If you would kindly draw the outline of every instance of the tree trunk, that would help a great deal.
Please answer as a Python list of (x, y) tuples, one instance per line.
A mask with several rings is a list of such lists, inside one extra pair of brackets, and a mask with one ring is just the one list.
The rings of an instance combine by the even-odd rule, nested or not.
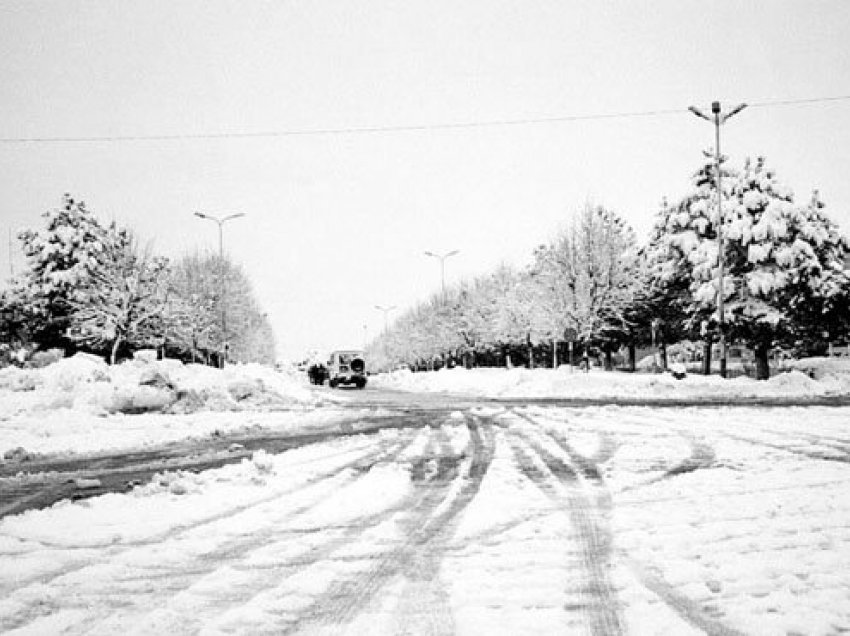
[(762, 343), (756, 345), (754, 350), (756, 366), (756, 380), (768, 380), (770, 376), (769, 363), (769, 355), (770, 347), (766, 344)]
[(636, 369), (636, 346), (633, 340), (628, 345), (628, 367), (630, 372), (634, 373)]
[(110, 362), (111, 365), (115, 365), (118, 349), (121, 341), (121, 337), (119, 335), (115, 340), (111, 349)]
[(710, 375), (711, 373), (712, 342), (711, 338), (706, 338), (703, 345), (703, 352), (702, 371), (703, 375)]
[(667, 350), (666, 343), (662, 342), (659, 346), (660, 359), (661, 363), (662, 371), (667, 371), (668, 367), (667, 358)]
[(604, 362), (606, 371), (613, 371), (613, 356), (610, 347), (606, 347), (604, 353)]
[(552, 366), (555, 370), (558, 366), (558, 343), (557, 339), (553, 339), (552, 344)]

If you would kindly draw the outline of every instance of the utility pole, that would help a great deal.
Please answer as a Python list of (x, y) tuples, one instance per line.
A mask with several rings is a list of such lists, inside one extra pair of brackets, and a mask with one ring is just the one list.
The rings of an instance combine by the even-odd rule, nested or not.
[(424, 251), (424, 255), (436, 258), (440, 261), (441, 273), (441, 292), (443, 297), (445, 297), (445, 260), (450, 257), (459, 253), (459, 250), (453, 250), (444, 254), (439, 254), (428, 251)]
[(724, 218), (722, 208), (722, 183), (720, 137), (720, 126), (733, 116), (748, 106), (744, 102), (736, 106), (724, 115), (721, 111), (720, 101), (713, 101), (711, 106), (713, 117), (708, 116), (692, 105), (689, 110), (697, 116), (707, 121), (715, 123), (715, 152), (718, 218), (717, 227), (718, 259), (718, 296), (717, 305), (719, 317), (720, 373), (722, 378), (727, 378), (727, 349), (724, 304)]
[(219, 282), (220, 316), (222, 340), (222, 348), (220, 358), (220, 368), (224, 368), (228, 351), (227, 334), (227, 321), (226, 308), (227, 300), (226, 296), (227, 292), (224, 270), (223, 237), (223, 227), (224, 223), (230, 220), (245, 216), (244, 213), (233, 214), (222, 218), (219, 218), (199, 212), (194, 212), (195, 216), (216, 222), (218, 226), (219, 234)]

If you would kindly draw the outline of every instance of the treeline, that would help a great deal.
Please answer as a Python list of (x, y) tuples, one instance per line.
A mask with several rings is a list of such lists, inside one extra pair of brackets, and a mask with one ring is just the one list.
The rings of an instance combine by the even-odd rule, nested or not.
[[(454, 363), (468, 366), (565, 363), (567, 351), (601, 353), (610, 369), (613, 352), (623, 350), (633, 370), (637, 347), (658, 346), (666, 365), (665, 345), (686, 340), (702, 343), (705, 373), (710, 371), (711, 349), (719, 335), (719, 260), (716, 168), (708, 152), (702, 165), (693, 176), (690, 191), (677, 202), (661, 202), (648, 243), (639, 245), (633, 230), (617, 213), (598, 205), (586, 205), (570, 224), (534, 251), (529, 265), (521, 270), (504, 265), (495, 271), (436, 294), (401, 315), (387, 332), (371, 343), (369, 353), (379, 369), (401, 365), (422, 368)], [(723, 260), (723, 323), (727, 341), (754, 349), (758, 377), (767, 378), (769, 353), (780, 348), (796, 356), (822, 353), (830, 342), (846, 340), (850, 331), (850, 275), (848, 271), (848, 241), (828, 217), (816, 192), (804, 203), (796, 202), (791, 191), (780, 184), (763, 159), (746, 162), (740, 171), (722, 161)]]
[(83, 351), (105, 356), (113, 363), (139, 349), (157, 348), (163, 356), (218, 365), (226, 343), (228, 361), (273, 363), (275, 358), (274, 336), (268, 320), (254, 297), (249, 279), (240, 268), (226, 257), (205, 253), (190, 254), (174, 261), (155, 255), (149, 247), (141, 246), (132, 231), (112, 223), (105, 227), (83, 203), (65, 195), (60, 208), (46, 212), (42, 229), (22, 231), (19, 236), (27, 265), (0, 297), (0, 340), (8, 346), (42, 350), (58, 348), (68, 353)]

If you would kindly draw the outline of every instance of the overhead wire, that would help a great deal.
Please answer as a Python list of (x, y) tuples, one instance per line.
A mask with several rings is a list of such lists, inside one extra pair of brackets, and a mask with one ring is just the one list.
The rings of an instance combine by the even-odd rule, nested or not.
[[(349, 135), (406, 132), (419, 132), (564, 123), (572, 122), (651, 117), (684, 114), (689, 111), (684, 107), (638, 111), (521, 118), (425, 124), (395, 125), (254, 131), (134, 135), (0, 137), (0, 144), (79, 143), (97, 143), (198, 140), (241, 139), (310, 136)], [(850, 95), (792, 99), (770, 99), (744, 102), (751, 108), (760, 108), (844, 101), (850, 100)]]

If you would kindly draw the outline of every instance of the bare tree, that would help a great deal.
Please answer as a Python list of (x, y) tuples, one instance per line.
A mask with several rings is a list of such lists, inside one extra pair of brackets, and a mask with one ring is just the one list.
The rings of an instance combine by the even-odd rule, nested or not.
[(68, 334), (72, 340), (93, 347), (109, 347), (110, 363), (115, 363), (120, 346), (124, 343), (140, 346), (151, 344), (152, 327), (162, 316), (166, 304), (168, 263), (166, 259), (153, 257), (149, 248), (141, 250), (132, 234), (112, 226), (109, 231), (104, 243), (105, 266), (94, 270), (79, 291), (78, 297), (71, 301), (72, 311)]

